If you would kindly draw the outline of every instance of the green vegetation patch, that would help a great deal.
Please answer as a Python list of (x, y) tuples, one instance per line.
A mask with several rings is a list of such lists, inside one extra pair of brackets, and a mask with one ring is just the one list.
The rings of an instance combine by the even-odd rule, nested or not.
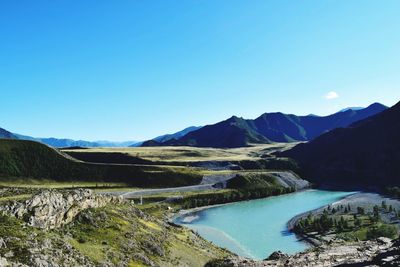
[[(329, 206), (324, 210), (322, 214), (314, 215), (308, 214), (308, 216), (299, 220), (294, 227), (294, 233), (310, 235), (317, 237), (322, 237), (326, 235), (333, 234), (340, 238), (348, 241), (365, 240), (375, 239), (381, 237), (396, 238), (399, 233), (398, 228), (394, 225), (386, 223), (381, 219), (381, 214), (388, 214), (398, 217), (399, 215), (393, 208), (386, 206), (385, 202), (382, 202), (382, 207), (374, 206), (373, 212), (369, 213), (365, 212), (364, 208), (360, 207), (353, 208), (349, 205), (345, 206), (341, 205), (333, 208)], [(317, 236), (313, 234), (317, 232)], [(352, 210), (357, 210), (353, 212)]]
[(194, 168), (174, 166), (158, 166), (136, 165), (110, 164), (101, 164), (87, 163), (75, 160), (59, 151), (37, 142), (17, 140), (0, 139), (0, 181), (5, 182), (11, 182), (23, 178), (23, 179), (50, 180), (58, 182), (72, 182), (76, 181), (85, 182), (123, 183), (130, 186), (147, 187), (158, 187), (181, 186), (197, 184), (201, 181), (202, 175)]

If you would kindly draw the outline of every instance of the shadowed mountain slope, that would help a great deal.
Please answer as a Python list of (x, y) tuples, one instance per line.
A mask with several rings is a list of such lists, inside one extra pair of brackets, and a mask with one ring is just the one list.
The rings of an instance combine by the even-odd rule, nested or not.
[(327, 116), (322, 117), (313, 115), (303, 116), (298, 116), (290, 114), (276, 113), (266, 113), (262, 115), (254, 120), (248, 120), (234, 116), (224, 121), (212, 125), (208, 125), (189, 133), (178, 139), (172, 139), (165, 142), (159, 142), (152, 140), (143, 144), (143, 146), (189, 146), (206, 147), (229, 148), (247, 146), (253, 143), (287, 142), (311, 140), (320, 135), (333, 129), (340, 127), (345, 127), (356, 121), (364, 119), (383, 111), (387, 108), (379, 103), (375, 103), (363, 109), (350, 109)]
[(17, 137), (12, 133), (2, 128), (0, 128), (0, 138), (11, 139), (16, 139)]
[(298, 145), (291, 150), (280, 153), (280, 156), (284, 156), (292, 158), (298, 161), (303, 171), (304, 177), (321, 185), (336, 186), (351, 184), (357, 186), (400, 186), (400, 102), (391, 108), (386, 110), (381, 113), (355, 123), (346, 128), (338, 128), (322, 135), (309, 143)]
[[(172, 134), (167, 134), (156, 137), (150, 140), (144, 142), (139, 145), (140, 146), (151, 146), (155, 145), (156, 146), (160, 144), (171, 140), (178, 139), (184, 136), (189, 133), (199, 129), (202, 127), (196, 126), (191, 126)], [(137, 144), (133, 144), (135, 145), (131, 145), (131, 147), (138, 146)]]

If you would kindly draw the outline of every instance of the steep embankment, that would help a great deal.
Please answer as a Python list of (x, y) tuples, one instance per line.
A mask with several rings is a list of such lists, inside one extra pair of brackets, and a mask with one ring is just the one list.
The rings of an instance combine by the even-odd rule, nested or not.
[(230, 253), (216, 247), (184, 228), (173, 227), (158, 219), (142, 212), (130, 202), (125, 202), (115, 197), (95, 194), (89, 190), (58, 191), (54, 190), (42, 192), (23, 202), (4, 204), (0, 208), (6, 211), (4, 214), (0, 213), (0, 266), (42, 267), (47, 266), (175, 266), (202, 266), (211, 259), (230, 255)]
[(293, 158), (299, 162), (303, 171), (304, 176), (321, 185), (337, 186), (344, 185), (348, 186), (352, 185), (360, 187), (369, 186), (396, 186), (400, 185), (400, 112), (400, 102), (394, 106), (387, 110), (381, 113), (361, 121), (357, 122), (346, 128), (341, 128), (333, 130), (323, 135), (308, 143), (298, 145), (292, 149), (278, 155)]
[(206, 147), (229, 148), (246, 146), (256, 143), (284, 142), (303, 141), (311, 140), (320, 135), (335, 128), (341, 127), (345, 127), (356, 121), (364, 119), (383, 111), (387, 108), (379, 103), (375, 103), (366, 108), (354, 110), (350, 109), (327, 116), (322, 117), (313, 115), (303, 116), (298, 116), (291, 114), (284, 114), (279, 112), (273, 113), (266, 113), (253, 120), (244, 119), (234, 116), (224, 121), (219, 122), (215, 124), (205, 126), (197, 130), (190, 132), (182, 137), (165, 141), (161, 141), (153, 140), (143, 143), (143, 146), (187, 146)]
[(0, 139), (0, 175), (0, 179), (25, 178), (48, 179), (59, 181), (95, 181), (118, 182), (124, 182), (133, 186), (148, 187), (183, 186), (197, 184), (201, 181), (201, 175), (194, 173), (190, 168), (176, 167), (167, 167), (121, 164), (96, 164), (77, 161), (52, 148), (36, 142), (29, 141)]

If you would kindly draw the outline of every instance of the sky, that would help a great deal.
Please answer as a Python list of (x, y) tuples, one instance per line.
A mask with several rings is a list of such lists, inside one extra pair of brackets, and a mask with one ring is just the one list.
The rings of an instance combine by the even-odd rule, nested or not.
[(206, 1), (186, 0), (133, 0), (125, 1), (79, 0), (51, 1), (10, 0), (0, 2), (0, 127), (17, 133), (39, 137), (52, 137), (91, 140), (144, 140), (163, 134), (177, 131), (189, 126), (212, 124), (235, 115), (246, 118), (255, 118), (265, 112), (277, 111), (301, 115), (311, 114), (326, 115), (351, 106), (365, 106), (378, 101), (390, 107), (400, 100), (400, 1), (377, 1), (360, 0), (324, 1), (210, 0)]

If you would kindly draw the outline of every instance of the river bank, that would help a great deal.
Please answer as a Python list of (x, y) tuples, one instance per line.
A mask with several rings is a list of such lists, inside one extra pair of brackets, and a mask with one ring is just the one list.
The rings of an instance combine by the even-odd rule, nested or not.
[[(381, 206), (383, 201), (385, 202), (387, 206), (391, 206), (396, 210), (400, 211), (400, 200), (394, 199), (377, 193), (357, 192), (333, 203), (310, 211), (299, 214), (292, 218), (287, 224), (288, 229), (291, 230), (293, 229), (295, 224), (301, 219), (309, 215), (309, 214), (313, 216), (317, 215), (321, 215), (325, 209), (329, 206), (332, 208), (336, 208), (340, 206), (350, 206), (350, 212), (356, 212), (357, 207), (361, 207), (367, 212), (372, 212), (374, 206)], [(393, 221), (391, 217), (385, 216), (388, 214), (382, 214), (382, 220), (388, 223), (395, 223), (400, 224), (400, 221)]]
[[(292, 254), (303, 251), (309, 247), (308, 243), (302, 242), (291, 232), (287, 231), (286, 224), (291, 218), (296, 215), (336, 201), (348, 195), (348, 192), (339, 192), (310, 189), (293, 193), (253, 200), (230, 203), (218, 205), (205, 206), (193, 209), (181, 210), (170, 217), (170, 222), (185, 226), (197, 232), (200, 236), (241, 256), (256, 259), (263, 259), (276, 250), (281, 250), (288, 254)], [(245, 255), (242, 251), (246, 251)]]
[(369, 240), (381, 236), (395, 238), (400, 229), (400, 216), (399, 218), (400, 201), (377, 193), (357, 192), (333, 203), (321, 207), (310, 211), (299, 214), (288, 221), (287, 225), (288, 229), (296, 234), (300, 240), (307, 242), (313, 246), (320, 246), (324, 244), (330, 244), (337, 241), (346, 241)]

